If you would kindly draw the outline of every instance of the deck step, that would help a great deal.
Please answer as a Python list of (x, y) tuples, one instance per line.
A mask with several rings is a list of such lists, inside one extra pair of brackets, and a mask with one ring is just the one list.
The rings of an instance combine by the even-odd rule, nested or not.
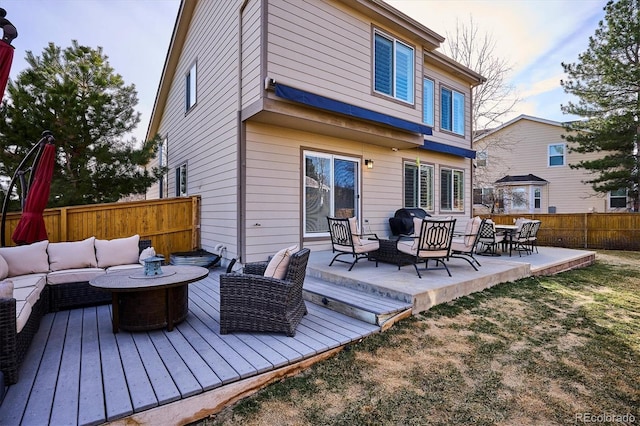
[(310, 302), (374, 325), (382, 326), (388, 321), (412, 309), (412, 305), (401, 301), (392, 299), (379, 295), (368, 293), (340, 285), (331, 283), (318, 278), (307, 275), (305, 279), (303, 290), (303, 298)]

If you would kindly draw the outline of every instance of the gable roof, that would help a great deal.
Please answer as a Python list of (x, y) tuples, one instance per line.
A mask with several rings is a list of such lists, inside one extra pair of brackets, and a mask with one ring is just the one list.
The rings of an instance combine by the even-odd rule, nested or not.
[(495, 128), (486, 130), (476, 133), (476, 136), (474, 142), (477, 142), (486, 137), (499, 131), (520, 121), (525, 120), (531, 121), (539, 123), (553, 126), (562, 127), (564, 123), (523, 114), (521, 114), (515, 118)]
[(496, 184), (523, 183), (549, 183), (546, 180), (532, 174), (526, 175), (507, 175), (495, 181)]
[[(487, 80), (479, 74), (465, 67), (442, 54), (433, 50), (438, 48), (445, 38), (381, 0), (336, 0), (380, 22), (401, 33), (411, 33), (414, 37), (419, 38), (425, 49), (425, 60), (428, 56), (442, 67), (454, 73), (474, 86), (482, 83)], [(169, 92), (184, 45), (188, 31), (198, 0), (181, 0), (177, 16), (155, 99), (147, 131), (147, 140), (157, 133), (167, 100)], [(238, 7), (238, 14), (242, 12), (247, 3), (246, 0)]]

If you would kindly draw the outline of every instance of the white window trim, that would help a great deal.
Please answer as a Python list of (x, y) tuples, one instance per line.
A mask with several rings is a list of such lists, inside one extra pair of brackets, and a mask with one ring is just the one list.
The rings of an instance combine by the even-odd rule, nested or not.
[(194, 108), (197, 103), (197, 61), (195, 61), (189, 68), (188, 72), (185, 75), (185, 111), (187, 112)]
[[(334, 160), (339, 159), (353, 162), (357, 165), (355, 189), (356, 193), (355, 212), (355, 217), (360, 219), (361, 203), (360, 191), (361, 193), (360, 183), (362, 180), (362, 168), (359, 158), (345, 155), (332, 154), (310, 150), (304, 150), (302, 157), (303, 194), (306, 188), (305, 182), (307, 173), (306, 168), (306, 157), (309, 155), (330, 159), (331, 176), (335, 179)], [(307, 220), (306, 201), (303, 195), (303, 209), (302, 207), (303, 220), (303, 238), (312, 237), (321, 237), (330, 236), (329, 232), (308, 232), (306, 229)], [(335, 213), (335, 200), (332, 196), (329, 201), (330, 203), (330, 211)], [(335, 194), (333, 182), (332, 181), (331, 186), (332, 194)]]
[[(439, 207), (441, 212), (452, 212), (459, 213), (465, 211), (465, 172), (463, 169), (459, 169), (450, 167), (441, 167), (439, 175), (440, 181), (440, 190), (442, 187), (442, 172), (447, 170), (451, 171), (451, 201), (451, 209), (446, 209), (442, 207), (442, 194), (440, 194), (440, 205)], [(455, 195), (454, 181), (453, 180), (456, 173), (460, 173), (462, 176), (462, 189), (461, 208), (457, 209), (456, 210), (455, 203), (456, 200)]]
[[(414, 161), (403, 161), (403, 199), (404, 197), (404, 191), (406, 191), (406, 181), (404, 181), (405, 173), (405, 169), (407, 165), (416, 165), (418, 170), (418, 185), (416, 189), (417, 193), (418, 205), (416, 206), (410, 206), (413, 207), (417, 207), (425, 209), (426, 211), (433, 212), (435, 211), (435, 169), (434, 165), (430, 164), (418, 164)], [(421, 182), (421, 172), (423, 167), (431, 170), (431, 186), (429, 194), (431, 199), (429, 200), (430, 206), (422, 207), (422, 199), (421, 195), (422, 191)], [(404, 207), (411, 207), (405, 205)], [(404, 198), (403, 203), (404, 205)]]
[[(186, 162), (179, 165), (176, 169), (176, 196), (188, 196), (188, 167)], [(183, 180), (184, 182), (184, 188), (183, 185)]]
[[(414, 47), (378, 29), (374, 29), (373, 36), (373, 46), (372, 56), (373, 60), (372, 85), (374, 93), (411, 105), (414, 105), (415, 101), (415, 75), (416, 51)], [(376, 90), (375, 85), (375, 36), (379, 35), (382, 37), (387, 39), (393, 43), (393, 53), (392, 51), (393, 62), (392, 66), (394, 78), (392, 78), (392, 95)], [(410, 88), (408, 92), (411, 99), (407, 100), (397, 97), (397, 87), (395, 79), (396, 67), (397, 44), (401, 44), (409, 49), (413, 52), (412, 58), (410, 66), (411, 71)]]
[[(443, 131), (449, 132), (456, 135), (464, 136), (466, 132), (466, 104), (467, 102), (465, 94), (446, 85), (442, 85), (440, 88), (440, 106), (441, 110), (440, 117), (440, 126)], [(451, 129), (447, 129), (442, 126), (442, 94), (443, 90), (451, 91), (451, 104), (450, 108), (451, 124)], [(455, 108), (455, 100), (456, 94), (462, 97), (463, 101), (462, 112), (462, 132), (455, 131), (460, 122), (456, 119)]]
[[(547, 166), (550, 167), (562, 167), (566, 166), (567, 162), (567, 157), (566, 159), (567, 153), (566, 144), (564, 143), (553, 143), (547, 145)], [(551, 165), (551, 160), (552, 154), (551, 156), (550, 150), (552, 146), (562, 146), (563, 148), (562, 160), (562, 164), (556, 165)], [(556, 158), (556, 155), (552, 156)]]

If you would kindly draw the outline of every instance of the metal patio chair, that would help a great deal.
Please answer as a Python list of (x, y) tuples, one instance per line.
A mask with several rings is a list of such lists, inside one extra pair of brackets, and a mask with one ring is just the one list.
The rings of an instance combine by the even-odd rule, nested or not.
[(478, 270), (476, 266), (482, 266), (474, 256), (479, 239), (479, 233), (481, 229), (486, 221), (486, 219), (482, 219), (478, 216), (475, 216), (467, 223), (464, 234), (460, 235), (455, 235), (451, 245), (451, 258), (458, 258), (467, 261), (476, 271)]
[(501, 256), (497, 251), (498, 246), (504, 242), (505, 238), (505, 234), (497, 231), (495, 227), (495, 223), (490, 219), (487, 219), (481, 224), (478, 237), (478, 243), (482, 250), (476, 254), (487, 256)]
[[(401, 252), (413, 256), (413, 265), (419, 277), (422, 278), (417, 265), (420, 263), (425, 263), (425, 270), (438, 269), (445, 269), (451, 278), (451, 274), (445, 262), (449, 259), (451, 252), (451, 247), (456, 219), (441, 220), (429, 218), (414, 221), (415, 236), (408, 240), (409, 237), (400, 238), (397, 243), (397, 249)], [(443, 267), (429, 268), (427, 263), (431, 260), (435, 260), (436, 265), (441, 264)]]
[[(360, 259), (368, 259), (371, 253), (378, 250), (380, 246), (377, 235), (373, 233), (367, 234), (362, 234), (357, 231), (357, 225), (356, 218), (337, 218), (327, 217), (333, 252), (338, 254), (335, 255), (329, 265), (330, 267), (335, 261), (350, 264), (349, 272)], [(338, 258), (345, 255), (353, 257), (353, 262)], [(376, 268), (379, 262), (376, 259)]]

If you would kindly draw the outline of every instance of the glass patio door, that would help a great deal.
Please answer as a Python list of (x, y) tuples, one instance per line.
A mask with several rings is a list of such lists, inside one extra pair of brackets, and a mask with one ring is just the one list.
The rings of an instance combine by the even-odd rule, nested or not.
[(358, 216), (359, 212), (359, 159), (317, 152), (305, 151), (304, 156), (304, 222), (305, 236), (317, 236), (328, 232), (326, 216), (343, 218)]

